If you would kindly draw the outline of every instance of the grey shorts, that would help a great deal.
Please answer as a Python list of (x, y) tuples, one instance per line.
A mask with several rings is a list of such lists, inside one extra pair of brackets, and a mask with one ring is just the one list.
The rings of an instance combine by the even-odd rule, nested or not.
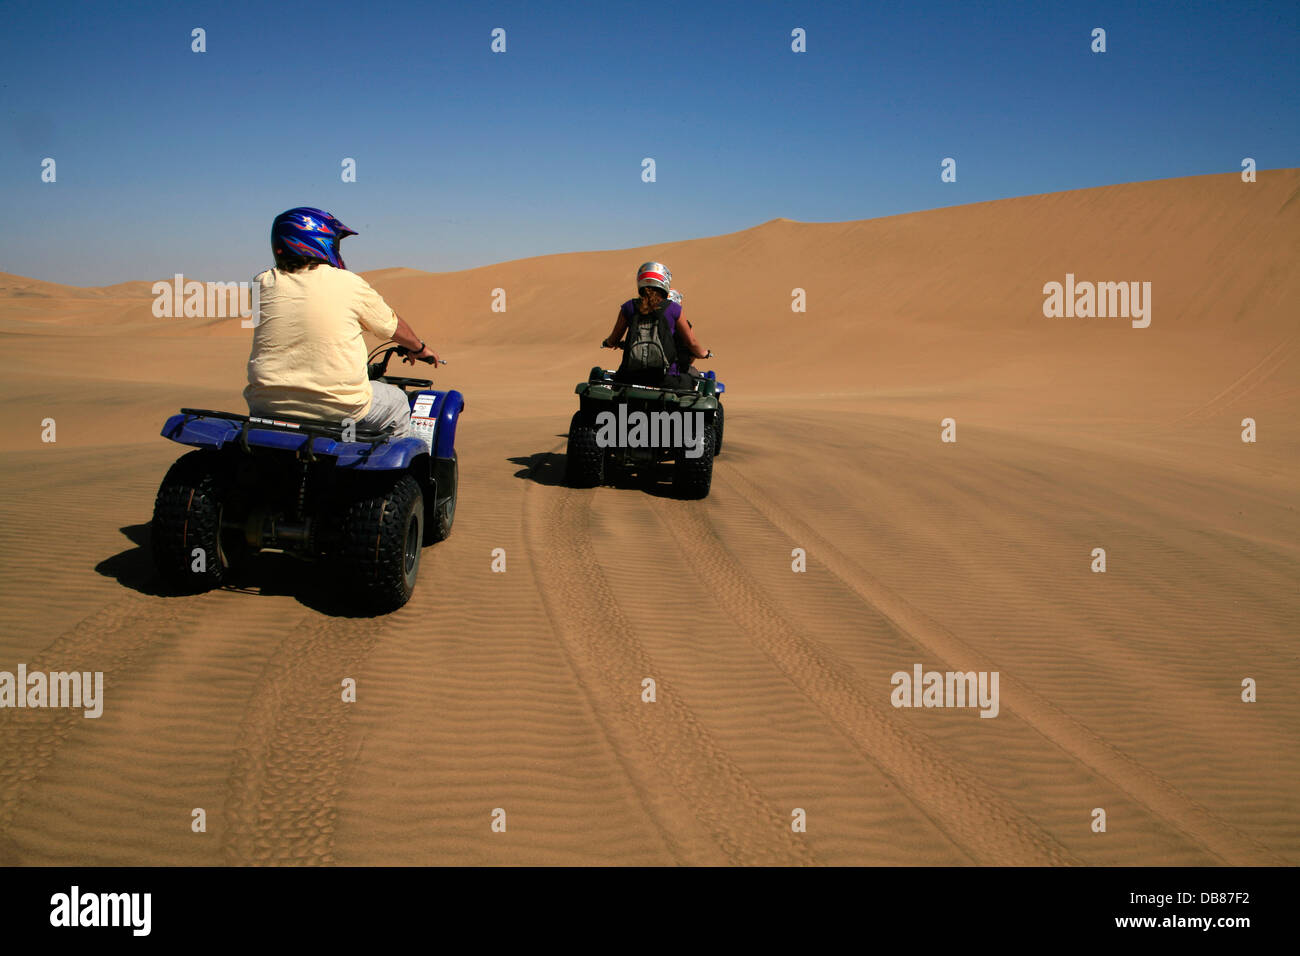
[(367, 413), (356, 423), (359, 429), (381, 429), (393, 421), (398, 425), (393, 434), (395, 438), (409, 437), (410, 433), (410, 407), (404, 390), (388, 383), (371, 381), (372, 401)]

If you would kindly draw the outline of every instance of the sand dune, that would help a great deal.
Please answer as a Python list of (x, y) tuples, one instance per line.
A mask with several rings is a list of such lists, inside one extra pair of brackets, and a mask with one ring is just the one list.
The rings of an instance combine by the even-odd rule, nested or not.
[[(1148, 182), (1022, 198), (860, 222), (801, 223), (779, 218), (739, 233), (660, 246), (538, 257), (445, 274), (394, 267), (366, 275), (451, 363), (437, 375), (468, 398), (460, 435), (461, 493), (454, 535), (427, 552), (411, 604), (384, 618), (335, 617), (299, 567), (267, 559), (247, 587), (197, 596), (160, 595), (145, 545), (154, 490), (180, 448), (157, 437), (164, 417), (182, 404), (239, 409), (248, 334), (235, 320), (155, 319), (149, 281), (87, 290), (0, 273), (3, 398), (0, 479), (0, 668), (104, 670), (107, 695), (100, 720), (56, 710), (0, 710), (0, 864), (404, 864), (1268, 864), (1300, 862), (1300, 703), (1300, 516), (1297, 512), (1300, 376), (1300, 170)], [(636, 488), (565, 489), (560, 483), (573, 384), (612, 354), (596, 348), (646, 258), (667, 261), (728, 391), (727, 446), (706, 501), (684, 503)], [(890, 706), (892, 673), (925, 670), (998, 670), (1001, 713)], [(1079, 281), (1152, 283), (1150, 327), (1121, 318), (1045, 318), (1042, 288), (1071, 274)], [(358, 680), (358, 702), (339, 702), (342, 678)], [(940, 419), (956, 419), (958, 442), (940, 442)], [(491, 549), (506, 549), (508, 572), (490, 573)], [(1106, 574), (1088, 570), (1095, 547), (1107, 549)], [(791, 549), (806, 549), (807, 573), (791, 573)], [(1242, 679), (1258, 682), (1259, 702), (1241, 702)], [(493, 808), (507, 810), (507, 833), (490, 831)], [(657, 680), (658, 703), (641, 702), (645, 676)], [(207, 833), (190, 832), (195, 807), (207, 811)], [(57, 442), (40, 441), (44, 418), (57, 420)], [(1245, 417), (1257, 422), (1258, 442), (1240, 441)], [(791, 832), (794, 809), (807, 811), (807, 833)], [(791, 312), (793, 289), (805, 290), (807, 312)], [(1108, 814), (1105, 834), (1090, 828), (1097, 807)]]

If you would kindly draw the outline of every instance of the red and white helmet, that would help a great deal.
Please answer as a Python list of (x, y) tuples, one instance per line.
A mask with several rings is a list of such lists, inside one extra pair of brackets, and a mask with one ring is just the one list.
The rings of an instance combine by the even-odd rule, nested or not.
[(678, 289), (671, 289), (668, 296), (669, 300), (676, 303), (680, 306), (683, 299), (683, 295)]
[(665, 295), (669, 294), (671, 287), (671, 273), (666, 266), (661, 263), (650, 261), (642, 264), (637, 271), (637, 288), (639, 293), (641, 289), (648, 287), (660, 289)]

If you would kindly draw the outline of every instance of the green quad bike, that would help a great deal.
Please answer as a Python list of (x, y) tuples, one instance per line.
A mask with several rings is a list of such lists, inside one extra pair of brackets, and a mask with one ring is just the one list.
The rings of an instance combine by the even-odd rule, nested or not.
[[(714, 457), (721, 453), (724, 419), (720, 398), (726, 388), (713, 372), (690, 372), (691, 388), (631, 384), (615, 381), (615, 371), (593, 366), (588, 379), (575, 387), (581, 405), (571, 419), (566, 456), (566, 485), (587, 488), (611, 482), (619, 472), (646, 475), (672, 461), (672, 487), (677, 498), (702, 499), (710, 493)], [(642, 441), (637, 441), (635, 430), (626, 429), (625, 422), (636, 422), (639, 412), (648, 426)], [(631, 441), (611, 440), (614, 436), (631, 437)], [(690, 447), (683, 441), (688, 435), (694, 440)], [(663, 440), (672, 425), (671, 440)], [(672, 419), (682, 423), (680, 430)]]

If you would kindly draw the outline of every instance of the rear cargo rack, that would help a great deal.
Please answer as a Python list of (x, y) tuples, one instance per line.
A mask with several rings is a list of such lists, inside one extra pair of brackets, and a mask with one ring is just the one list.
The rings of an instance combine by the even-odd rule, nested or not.
[[(181, 413), (189, 419), (211, 418), (240, 423), (239, 441), (244, 453), (252, 453), (247, 437), (250, 428), (284, 431), (303, 435), (306, 439), (300, 451), (308, 462), (317, 460), (311, 445), (318, 437), (344, 441), (344, 427), (330, 422), (289, 417), (269, 418), (205, 409), (181, 408)], [(391, 425), (381, 430), (354, 428), (354, 441), (371, 445), (367, 454), (389, 437), (394, 429)]]

